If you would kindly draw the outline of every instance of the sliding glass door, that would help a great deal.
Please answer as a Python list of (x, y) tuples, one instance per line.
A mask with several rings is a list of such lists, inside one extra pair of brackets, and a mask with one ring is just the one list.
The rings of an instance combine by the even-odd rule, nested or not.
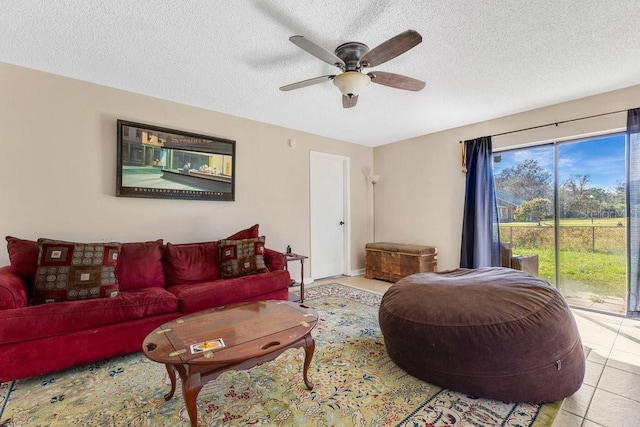
[(573, 304), (622, 313), (626, 313), (626, 232), (625, 159), (625, 134), (619, 134), (572, 142), (557, 144), (559, 189), (558, 194), (559, 227), (558, 240), (559, 254), (558, 285), (565, 295)]
[(499, 208), (501, 241), (511, 243), (515, 254), (537, 253), (539, 257), (539, 275), (560, 289), (570, 304), (600, 310), (621, 313), (626, 312), (627, 280), (626, 261), (625, 134), (605, 136), (494, 153), (494, 169)]
[(494, 171), (500, 230), (500, 242), (510, 246), (514, 255), (538, 254), (539, 262), (538, 276), (555, 285), (556, 281), (556, 244), (554, 173), (554, 145), (546, 145), (531, 148), (501, 152), (494, 155)]

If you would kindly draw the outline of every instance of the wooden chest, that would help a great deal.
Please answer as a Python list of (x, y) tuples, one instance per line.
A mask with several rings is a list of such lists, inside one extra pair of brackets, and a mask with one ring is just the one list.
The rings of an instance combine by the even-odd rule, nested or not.
[(409, 275), (422, 272), (434, 272), (437, 268), (437, 248), (430, 246), (391, 243), (385, 242), (378, 243), (367, 243), (365, 249), (366, 253), (365, 264), (365, 277), (371, 279), (380, 279), (388, 281), (395, 282)]

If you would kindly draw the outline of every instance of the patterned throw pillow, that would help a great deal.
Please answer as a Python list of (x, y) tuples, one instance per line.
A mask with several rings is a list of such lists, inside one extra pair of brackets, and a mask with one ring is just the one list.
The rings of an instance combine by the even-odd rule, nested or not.
[(224, 239), (219, 241), (219, 256), (221, 268), (221, 278), (236, 277), (266, 272), (268, 271), (264, 262), (264, 254), (265, 236), (262, 237), (238, 240), (232, 240)]
[(38, 304), (72, 300), (88, 299), (106, 297), (115, 297), (119, 295), (118, 283), (115, 273), (119, 253), (121, 247), (120, 243), (79, 243), (42, 239), (38, 239), (39, 248), (38, 267), (35, 280), (33, 303)]

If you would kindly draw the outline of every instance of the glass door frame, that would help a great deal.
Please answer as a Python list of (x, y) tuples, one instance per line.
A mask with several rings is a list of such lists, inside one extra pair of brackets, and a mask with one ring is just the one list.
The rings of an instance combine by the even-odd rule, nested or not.
[[(553, 151), (553, 208), (554, 216), (553, 220), (554, 228), (554, 262), (555, 284), (553, 285), (556, 289), (561, 290), (562, 277), (561, 272), (561, 252), (560, 254), (561, 238), (560, 222), (562, 211), (562, 204), (560, 198), (560, 190), (561, 186), (560, 177), (561, 172), (559, 167), (560, 159), (560, 146), (567, 144), (576, 144), (581, 142), (599, 138), (616, 137), (624, 137), (625, 152), (623, 179), (626, 188), (625, 201), (625, 220), (627, 229), (626, 232), (625, 253), (626, 261), (626, 292), (625, 301), (628, 301), (630, 289), (630, 279), (629, 275), (631, 259), (629, 255), (630, 229), (629, 225), (631, 212), (630, 211), (628, 185), (629, 155), (629, 142), (625, 131), (619, 131), (583, 137), (551, 141), (539, 144), (535, 144), (518, 147), (505, 147), (494, 152), (493, 155), (500, 155), (500, 153), (522, 151), (533, 148), (543, 148), (547, 146), (551, 147)], [(596, 311), (602, 311), (592, 309), (585, 307), (575, 306), (578, 308)], [(622, 315), (617, 313), (607, 311), (607, 314), (618, 315)]]

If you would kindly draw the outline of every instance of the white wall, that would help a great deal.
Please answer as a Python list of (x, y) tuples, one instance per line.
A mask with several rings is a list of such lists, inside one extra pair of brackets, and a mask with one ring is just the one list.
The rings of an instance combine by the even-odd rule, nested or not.
[[(371, 148), (301, 132), (19, 67), (0, 63), (0, 131), (1, 139), (0, 196), (0, 236), (10, 235), (27, 239), (43, 237), (80, 241), (99, 241), (112, 240), (125, 242), (161, 239), (175, 243), (218, 239), (259, 222), (261, 233), (267, 236), (267, 247), (284, 250), (288, 243), (298, 253), (309, 254), (309, 150), (348, 156), (351, 160), (351, 266), (353, 270), (364, 267), (364, 246), (371, 234), (371, 191), (362, 173), (372, 168), (373, 152)], [(225, 202), (123, 198), (115, 197), (116, 149), (116, 122), (117, 118), (236, 140), (236, 202)], [(5, 244), (0, 246), (0, 267), (9, 263)], [(287, 145), (289, 138), (297, 142), (294, 150)], [(292, 263), (292, 275), (300, 274), (297, 266)]]
[[(458, 268), (459, 262), (465, 182), (465, 175), (461, 172), (460, 147), (459, 141), (600, 114), (640, 107), (640, 85), (625, 89), (555, 105), (480, 123), (415, 138), (375, 148), (374, 153), (375, 172), (383, 177), (376, 186), (376, 240), (430, 245), (438, 248), (438, 270)], [(624, 129), (626, 125), (626, 112), (578, 121), (494, 138), (493, 145), (495, 150), (535, 143), (589, 136)]]

